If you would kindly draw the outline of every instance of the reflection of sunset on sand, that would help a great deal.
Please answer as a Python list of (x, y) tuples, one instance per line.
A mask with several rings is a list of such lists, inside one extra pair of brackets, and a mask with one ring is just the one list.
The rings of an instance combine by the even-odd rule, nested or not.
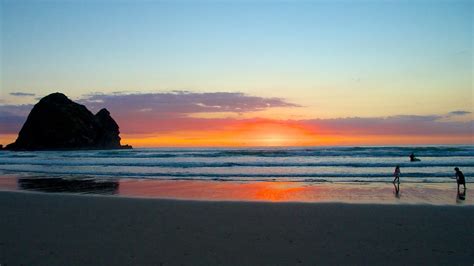
[[(359, 203), (375, 203), (392, 204), (396, 203), (421, 204), (457, 204), (452, 198), (457, 195), (455, 187), (451, 184), (404, 184), (400, 186), (403, 191), (403, 196), (395, 200), (393, 196), (393, 184), (389, 183), (375, 184), (345, 183), (332, 183), (328, 184), (316, 183), (290, 182), (239, 182), (223, 181), (219, 182), (213, 181), (168, 181), (146, 180), (139, 181), (131, 180), (121, 180), (118, 195), (137, 197), (166, 198), (174, 199), (195, 200), (240, 201), (300, 202), (336, 202)], [(463, 204), (474, 205), (474, 198), (467, 197)]]
[(0, 178), (0, 189), (3, 190), (16, 190), (18, 187), (18, 182), (17, 178)]
[(289, 184), (275, 184), (277, 185), (269, 184), (261, 184), (256, 193), (255, 194), (255, 200), (262, 201), (287, 201), (292, 199), (294, 194), (299, 194), (304, 193), (307, 188), (300, 186), (295, 186), (293, 187)]
[(415, 183), (394, 184), (390, 183), (352, 183), (348, 182), (336, 183), (286, 182), (267, 182), (263, 181), (255, 182), (220, 181), (178, 180), (146, 180), (142, 179), (136, 180), (131, 179), (105, 180), (58, 178), (20, 178), (4, 176), (0, 178), (0, 190), (13, 191), (33, 191), (124, 196), (129, 197), (152, 198), (207, 201), (211, 200), (222, 201), (302, 202), (314, 203), (329, 202), (388, 204), (419, 204), (452, 205), (458, 203), (465, 205), (474, 205), (474, 198), (467, 195), (466, 190), (461, 191), (463, 201), (458, 200), (460, 194), (455, 185), (448, 183), (435, 183), (431, 184)]

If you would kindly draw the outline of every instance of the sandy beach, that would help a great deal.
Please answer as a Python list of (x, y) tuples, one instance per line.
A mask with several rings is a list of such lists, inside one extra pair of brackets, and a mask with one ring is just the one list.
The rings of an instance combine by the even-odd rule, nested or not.
[(280, 203), (189, 201), (143, 199), (103, 196), (93, 196), (0, 191), (0, 248), (0, 265), (316, 265), (442, 265), (472, 265), (474, 259), (472, 221), (474, 217), (474, 208), (470, 206), (397, 205), (322, 203)]

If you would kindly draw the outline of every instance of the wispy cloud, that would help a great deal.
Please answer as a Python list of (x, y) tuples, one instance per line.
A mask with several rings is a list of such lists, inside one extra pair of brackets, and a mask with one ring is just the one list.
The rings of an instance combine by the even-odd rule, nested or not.
[(229, 112), (240, 113), (256, 111), (277, 107), (299, 107), (299, 105), (292, 103), (280, 98), (271, 98), (251, 96), (238, 92), (197, 93), (186, 91), (172, 91), (174, 92), (162, 93), (132, 94), (119, 93), (105, 94), (95, 94), (87, 95), (79, 101), (94, 110), (104, 107), (108, 108), (113, 112), (124, 112), (131, 113), (140, 112), (142, 113), (147, 112), (155, 114), (166, 114), (169, 116), (184, 116), (194, 113), (210, 113)]
[(314, 128), (317, 133), (322, 134), (365, 135), (417, 135), (421, 136), (426, 135), (471, 135), (474, 128), (474, 121), (463, 122), (455, 121), (442, 121), (443, 116), (437, 115), (428, 115), (424, 116), (418, 115), (400, 115), (398, 116), (380, 117), (362, 118), (358, 117), (346, 118), (324, 119), (301, 120), (300, 122), (310, 127)]
[[(165, 93), (149, 93), (145, 94), (122, 92), (114, 92), (110, 94), (99, 93), (86, 95), (77, 102), (85, 105), (94, 112), (104, 107), (111, 111), (112, 115), (121, 126), (121, 130), (125, 132), (159, 132), (177, 130), (187, 130), (204, 128), (209, 129), (216, 129), (233, 122), (227, 119), (201, 119), (188, 117), (192, 114), (201, 113), (223, 113), (227, 112), (242, 113), (263, 110), (276, 107), (299, 107), (299, 105), (288, 102), (284, 99), (272, 97), (267, 98), (251, 96), (238, 92), (199, 93), (186, 91), (174, 91)], [(10, 125), (1, 127), (0, 133), (17, 133), (33, 105), (2, 105), (0, 109), (0, 124)]]
[(0, 105), (0, 134), (13, 134), (18, 133), (21, 128), (22, 124), (25, 122), (28, 115), (33, 106), (34, 105)]
[(17, 92), (13, 92), (9, 94), (13, 96), (24, 97), (32, 97), (36, 95), (37, 94), (31, 93)]
[(462, 110), (457, 110), (459, 111), (453, 111), (447, 114), (448, 118), (450, 116), (461, 116), (471, 114), (471, 112)]

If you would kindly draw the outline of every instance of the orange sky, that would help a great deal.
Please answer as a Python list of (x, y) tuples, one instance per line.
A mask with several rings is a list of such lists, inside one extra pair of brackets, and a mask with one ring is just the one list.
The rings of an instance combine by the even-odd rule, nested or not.
[(407, 136), (401, 135), (386, 135), (336, 134), (329, 134), (324, 132), (320, 132), (316, 129), (293, 122), (285, 122), (266, 120), (258, 121), (247, 121), (220, 131), (214, 130), (178, 131), (156, 134), (122, 134), (122, 143), (126, 143), (138, 147), (156, 147), (160, 146), (179, 147), (212, 146), (295, 146), (346, 145), (397, 145), (420, 144), (460, 144), (473, 143), (473, 139), (472, 135), (411, 135)]
[[(131, 122), (120, 120), (122, 143), (138, 147), (208, 147), (217, 146), (221, 147), (258, 146), (293, 146), (360, 145), (399, 145), (422, 144), (473, 144), (473, 134), (466, 134), (466, 132), (453, 133), (442, 128), (436, 127), (438, 122), (434, 124), (421, 121), (415, 127), (416, 121), (410, 120), (405, 124), (398, 121), (373, 125), (365, 120), (349, 119), (352, 124), (347, 125), (347, 120), (336, 120), (336, 124), (329, 124), (325, 120), (313, 122), (265, 119), (219, 120), (223, 124), (213, 128), (212, 124), (220, 124), (213, 120), (209, 121), (205, 119), (189, 120), (182, 121), (177, 119), (169, 125), (166, 125), (164, 131), (155, 131), (160, 129), (160, 125), (154, 126), (138, 119)], [(150, 132), (126, 132), (131, 127), (136, 123), (150, 127)], [(3, 145), (13, 142), (16, 138), (17, 134), (0, 134), (0, 141)]]
[[(298, 146), (341, 145), (382, 145), (473, 144), (473, 127), (472, 112), (459, 110), (439, 114), (378, 116), (368, 117), (311, 118), (311, 111), (305, 107), (279, 98), (257, 97), (240, 93), (215, 93), (171, 92), (172, 93), (130, 94), (102, 94), (75, 100), (85, 105), (94, 113), (103, 108), (107, 108), (120, 127), (122, 143), (138, 147), (192, 147), (201, 146), (205, 147), (220, 146)], [(4, 145), (13, 142), (32, 107), (31, 105), (8, 105), (0, 106), (0, 113), (6, 115), (3, 123), (0, 119), (0, 144)], [(310, 118), (290, 118), (293, 110), (297, 112), (305, 110)]]

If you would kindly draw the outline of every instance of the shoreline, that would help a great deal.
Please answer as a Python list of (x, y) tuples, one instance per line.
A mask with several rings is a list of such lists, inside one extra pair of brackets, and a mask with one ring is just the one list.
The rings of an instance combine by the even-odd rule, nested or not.
[(474, 250), (468, 246), (474, 241), (471, 222), (474, 218), (474, 206), (455, 207), (449, 206), (399, 204), (395, 205), (367, 204), (277, 202), (228, 202), (146, 199), (134, 198), (35, 193), (0, 192), (0, 211), (3, 217), (0, 221), (0, 263), (7, 265), (179, 265), (355, 265), (379, 264), (382, 260), (387, 265), (413, 264), (448, 265), (471, 265), (474, 258)]
[(469, 187), (461, 198), (457, 192), (456, 184), (448, 183), (402, 183), (398, 186), (391, 183), (319, 183), (258, 181), (260, 182), (212, 181), (182, 180), (119, 179), (104, 179), (53, 177), (46, 178), (10, 176), (0, 176), (0, 191), (21, 191), (63, 195), (73, 194), (86, 195), (101, 195), (113, 197), (187, 200), (196, 201), (261, 202), (281, 202), (334, 203), (367, 204), (393, 204), (462, 205), (474, 205), (474, 198), (470, 197)]

